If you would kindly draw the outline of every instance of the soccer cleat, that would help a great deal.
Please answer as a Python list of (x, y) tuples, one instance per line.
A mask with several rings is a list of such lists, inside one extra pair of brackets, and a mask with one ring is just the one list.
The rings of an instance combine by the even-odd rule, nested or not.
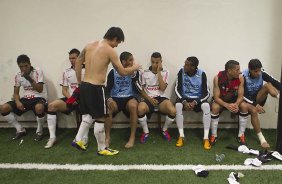
[(71, 145), (79, 150), (86, 151), (86, 148), (83, 141), (73, 141), (71, 144)]
[(88, 138), (82, 138), (82, 141), (86, 149), (88, 146)]
[(41, 141), (42, 140), (44, 135), (42, 134), (44, 133), (37, 132), (35, 137), (34, 140), (37, 141)]
[(23, 136), (27, 136), (25, 135), (27, 134), (25, 130), (24, 131), (18, 132), (16, 132), (16, 135), (11, 139), (16, 140), (22, 138)]
[(211, 135), (210, 139), (210, 143), (211, 145), (215, 145), (215, 144), (217, 141), (217, 137), (216, 137), (213, 135)]
[(47, 144), (43, 147), (47, 149), (53, 147), (54, 144), (56, 144), (56, 138), (50, 138), (47, 143)]
[(149, 133), (143, 133), (140, 138), (140, 142), (143, 144), (146, 143), (149, 137)]
[(171, 141), (171, 137), (169, 133), (168, 134), (168, 130), (164, 131), (162, 131), (163, 138), (168, 141)]
[(209, 139), (204, 139), (203, 142), (203, 146), (205, 150), (210, 150), (211, 149), (211, 145)]
[(243, 133), (240, 137), (237, 137), (237, 140), (240, 145), (246, 145), (245, 137)]
[(118, 150), (114, 150), (109, 148), (104, 148), (106, 149), (97, 152), (98, 155), (101, 156), (112, 156), (117, 154), (120, 152)]
[(176, 147), (183, 147), (184, 145), (184, 137), (179, 137), (176, 143)]

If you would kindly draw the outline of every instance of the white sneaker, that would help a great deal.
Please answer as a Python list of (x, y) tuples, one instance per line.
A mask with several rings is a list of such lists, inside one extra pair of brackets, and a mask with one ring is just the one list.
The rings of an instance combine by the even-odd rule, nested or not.
[(48, 149), (49, 148), (53, 147), (54, 144), (56, 144), (56, 138), (50, 138), (44, 148)]

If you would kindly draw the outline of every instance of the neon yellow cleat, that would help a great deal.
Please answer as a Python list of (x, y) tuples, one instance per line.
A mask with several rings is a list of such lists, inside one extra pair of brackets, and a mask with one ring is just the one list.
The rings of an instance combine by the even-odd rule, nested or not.
[(211, 149), (211, 145), (209, 139), (204, 139), (203, 144), (204, 149), (206, 150), (210, 150)]
[(109, 148), (104, 148), (106, 149), (97, 152), (98, 155), (101, 156), (112, 156), (117, 154), (120, 152), (117, 150), (113, 150)]
[(82, 141), (73, 141), (71, 145), (76, 148), (83, 151), (86, 151), (85, 143)]
[(179, 137), (176, 143), (176, 147), (183, 147), (184, 145), (184, 138), (183, 137)]

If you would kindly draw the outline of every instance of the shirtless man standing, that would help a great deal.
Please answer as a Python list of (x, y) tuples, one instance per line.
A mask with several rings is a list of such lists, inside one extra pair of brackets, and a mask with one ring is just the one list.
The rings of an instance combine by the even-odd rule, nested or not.
[[(128, 75), (139, 69), (140, 65), (134, 63), (132, 67), (124, 68), (121, 63), (117, 54), (114, 48), (124, 41), (124, 35), (122, 30), (118, 27), (111, 27), (104, 36), (102, 40), (90, 43), (85, 47), (77, 59), (77, 63), (75, 67), (78, 83), (81, 83), (80, 87), (80, 108), (82, 116), (82, 121), (79, 129), (75, 139), (71, 145), (81, 150), (86, 150), (82, 138), (90, 127), (94, 121), (94, 134), (97, 141), (98, 147), (97, 155), (114, 155), (119, 152), (106, 147), (105, 142), (105, 127), (104, 129), (105, 116), (108, 114), (107, 109), (105, 95), (105, 83), (108, 66), (111, 63), (118, 73), (123, 76)], [(81, 82), (81, 76), (82, 64), (85, 61), (85, 73), (84, 80)]]

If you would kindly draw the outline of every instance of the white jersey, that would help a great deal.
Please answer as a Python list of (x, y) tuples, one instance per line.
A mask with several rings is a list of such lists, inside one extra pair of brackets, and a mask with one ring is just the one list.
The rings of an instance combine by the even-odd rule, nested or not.
[[(141, 76), (141, 84), (144, 88), (144, 90), (147, 94), (149, 96), (153, 98), (158, 96), (162, 97), (166, 97), (164, 91), (161, 91), (159, 85), (158, 77), (156, 73), (155, 75), (151, 70), (147, 69), (149, 70), (144, 70), (144, 71)], [(169, 71), (163, 69), (161, 72), (162, 77), (164, 81), (164, 82), (168, 84)]]
[[(77, 81), (75, 69), (71, 67), (71, 68), (66, 69), (63, 73), (60, 84), (62, 86), (68, 87), (68, 89), (71, 96), (73, 92), (78, 86), (78, 82)], [(81, 77), (82, 80), (84, 77), (85, 72), (85, 68), (82, 68)]]
[(23, 87), (23, 98), (31, 99), (34, 98), (39, 97), (43, 98), (47, 100), (47, 94), (46, 85), (44, 79), (43, 73), (41, 69), (37, 67), (33, 67), (33, 68), (30, 74), (28, 75), (37, 83), (42, 83), (43, 85), (43, 90), (40, 94), (38, 91), (34, 90), (30, 82), (23, 77), (22, 78), (21, 72), (17, 73), (15, 77), (15, 87)]

